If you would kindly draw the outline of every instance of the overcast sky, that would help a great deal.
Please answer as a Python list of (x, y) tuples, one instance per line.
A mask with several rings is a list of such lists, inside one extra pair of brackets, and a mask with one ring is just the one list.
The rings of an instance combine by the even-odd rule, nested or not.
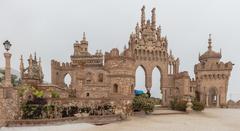
[[(175, 56), (180, 58), (181, 62), (180, 69), (183, 71), (188, 70), (190, 74), (194, 78), (194, 64), (198, 62), (198, 56), (199, 52), (203, 53), (207, 50), (207, 46), (208, 33), (212, 34), (214, 50), (219, 51), (222, 47), (223, 59), (224, 62), (231, 61), (235, 64), (229, 84), (229, 98), (236, 99), (240, 96), (239, 77), (240, 73), (239, 66), (240, 62), (239, 55), (240, 45), (239, 41), (240, 35), (240, 0), (0, 0), (0, 42), (3, 43), (6, 39), (10, 40), (13, 45), (11, 51), (13, 55), (12, 60), (12, 67), (19, 70), (19, 58), (22, 53), (25, 59), (32, 53), (37, 52), (37, 55), (42, 57), (44, 74), (45, 74), (45, 81), (50, 81), (50, 60), (54, 59), (65, 62), (70, 61), (70, 56), (73, 52), (73, 44), (75, 40), (81, 40), (82, 36), (82, 32), (86, 32), (89, 43), (89, 49), (93, 54), (98, 48), (108, 52), (111, 48), (123, 48), (127, 43), (129, 39), (129, 34), (134, 31), (135, 25), (140, 19), (140, 9), (144, 4), (146, 7), (146, 17), (151, 18), (151, 9), (156, 6), (157, 19), (157, 23), (162, 25), (162, 34), (167, 35), (169, 43), (169, 47)], [(3, 55), (0, 58), (0, 66), (4, 67)], [(0, 50), (3, 53), (3, 46)]]

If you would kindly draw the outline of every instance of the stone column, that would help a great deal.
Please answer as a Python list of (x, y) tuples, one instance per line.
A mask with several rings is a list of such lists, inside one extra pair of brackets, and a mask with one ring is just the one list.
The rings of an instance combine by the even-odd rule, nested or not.
[(206, 99), (205, 97), (206, 103), (206, 107), (210, 106), (209, 105), (208, 100), (210, 99), (208, 98), (209, 96), (210, 95), (206, 94)]
[(217, 105), (215, 106), (219, 107), (220, 105), (220, 100), (219, 102), (220, 97), (219, 96), (221, 95), (217, 94)]
[(148, 74), (144, 77), (146, 77), (145, 80), (145, 85), (148, 93), (150, 93), (150, 92), (152, 85), (152, 74), (150, 74), (152, 73)]
[(11, 78), (11, 64), (10, 60), (11, 58), (11, 54), (7, 52), (5, 54), (4, 52), (5, 62), (5, 75), (4, 86), (7, 87), (12, 87)]

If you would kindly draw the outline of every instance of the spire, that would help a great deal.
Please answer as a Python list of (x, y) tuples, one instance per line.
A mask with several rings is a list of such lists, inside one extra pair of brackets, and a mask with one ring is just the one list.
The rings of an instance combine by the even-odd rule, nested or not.
[(39, 66), (39, 76), (41, 83), (43, 81), (43, 77), (44, 77), (42, 70), (41, 59), (41, 57), (39, 57), (39, 61), (38, 64), (39, 62), (38, 68)]
[(32, 68), (33, 64), (33, 61), (32, 54), (30, 54), (29, 61), (29, 68)]
[(23, 78), (24, 69), (23, 56), (21, 54), (20, 61), (20, 68), (19, 66), (20, 70), (21, 78)]
[(139, 24), (137, 22), (135, 29), (135, 31), (138, 38), (139, 36), (139, 31), (140, 33)]
[(83, 32), (83, 37), (81, 41), (81, 44), (88, 44), (88, 41), (86, 39), (86, 34), (87, 33)]
[(34, 54), (34, 60), (37, 61), (36, 52)]
[(156, 13), (155, 12), (156, 8), (153, 8), (151, 12), (152, 12), (152, 29), (155, 29), (156, 27)]
[(157, 27), (157, 39), (160, 40), (161, 38), (161, 26)]
[(144, 4), (141, 10), (141, 28), (144, 28), (145, 22), (146, 21), (145, 16), (145, 7)]
[(208, 47), (209, 50), (212, 50), (212, 41), (211, 34), (209, 34), (208, 43), (209, 46)]
[(84, 31), (83, 34), (83, 41), (86, 41), (86, 35)]
[(39, 63), (38, 61), (40, 67), (41, 65), (41, 57), (39, 57)]

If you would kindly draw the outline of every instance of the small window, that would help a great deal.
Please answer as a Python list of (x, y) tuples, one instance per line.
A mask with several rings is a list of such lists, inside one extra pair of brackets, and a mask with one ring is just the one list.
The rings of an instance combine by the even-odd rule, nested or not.
[(114, 84), (113, 88), (113, 92), (116, 93), (118, 93), (118, 85), (116, 84)]
[(86, 96), (89, 97), (91, 95), (88, 93), (86, 93)]
[(190, 87), (190, 92), (193, 92), (193, 87)]
[(100, 73), (98, 76), (98, 82), (103, 82), (103, 73)]

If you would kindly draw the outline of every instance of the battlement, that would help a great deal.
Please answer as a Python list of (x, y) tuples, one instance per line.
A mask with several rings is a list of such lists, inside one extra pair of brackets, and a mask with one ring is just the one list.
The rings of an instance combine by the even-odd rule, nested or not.
[(224, 62), (210, 63), (206, 63), (202, 62), (200, 63), (195, 65), (194, 70), (195, 73), (199, 71), (221, 71), (228, 70), (232, 70), (234, 64), (232, 62), (222, 63)]
[(105, 52), (105, 62), (109, 60), (129, 60), (127, 59), (131, 60), (135, 60), (134, 59), (132, 52), (131, 53), (130, 49), (126, 49), (126, 46), (124, 50), (120, 55), (118, 48), (117, 50), (117, 48), (113, 48), (110, 52), (109, 54), (109, 52)]
[(183, 72), (178, 73), (174, 75), (175, 80), (176, 79), (189, 78), (190, 79), (189, 73), (187, 71), (183, 71)]
[(52, 60), (51, 63), (52, 68), (63, 70), (67, 70), (72, 69), (72, 63), (67, 63), (69, 62), (63, 63), (65, 62), (61, 63), (55, 60)]

